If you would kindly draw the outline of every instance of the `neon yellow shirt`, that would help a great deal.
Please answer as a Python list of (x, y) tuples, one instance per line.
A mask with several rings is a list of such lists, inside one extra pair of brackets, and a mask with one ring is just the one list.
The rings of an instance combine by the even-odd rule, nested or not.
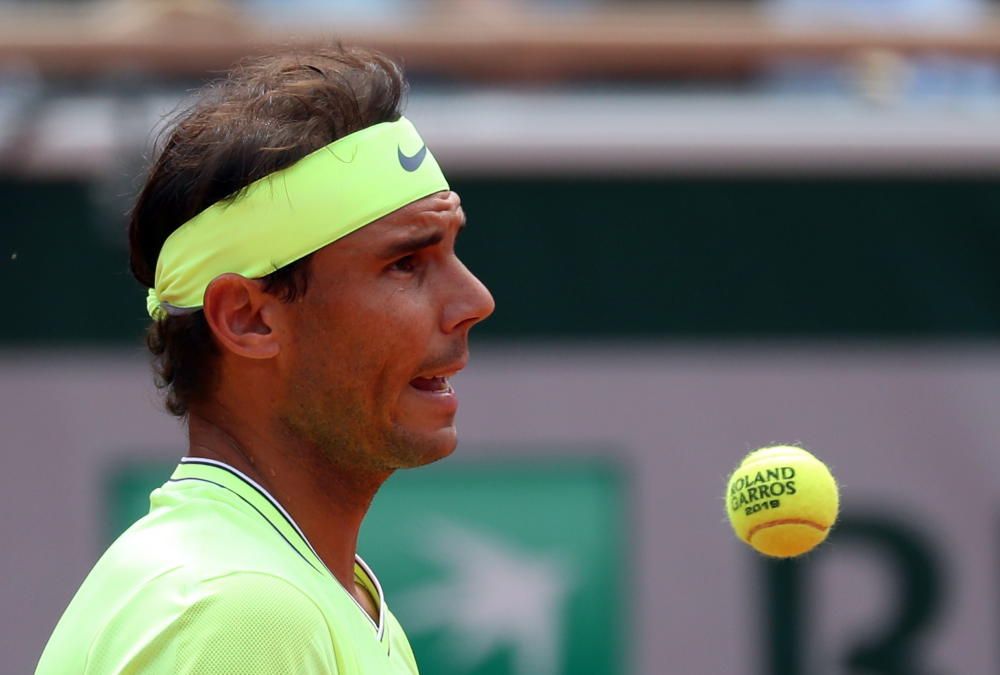
[(417, 669), (407, 638), (386, 605), (379, 582), (359, 557), (355, 562), (355, 580), (368, 589), (380, 610), (377, 624), (330, 573), (287, 513), (265, 490), (231, 466), (209, 460), (185, 458), (165, 485), (151, 493), (151, 511), (126, 531), (97, 562), (58, 623), (40, 659), (36, 673), (44, 675), (127, 673), (172, 674), (195, 673), (416, 675)]

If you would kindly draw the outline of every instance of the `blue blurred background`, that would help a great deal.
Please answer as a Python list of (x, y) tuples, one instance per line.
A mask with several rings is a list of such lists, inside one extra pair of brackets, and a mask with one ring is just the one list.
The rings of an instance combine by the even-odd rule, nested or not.
[[(408, 110), (463, 199), (470, 221), (459, 252), (497, 297), (498, 312), (474, 333), (472, 366), (460, 378), (462, 448), (449, 462), (392, 478), (376, 503), (360, 545), (412, 639), (424, 672), (447, 674), (749, 673), (756, 675), (1000, 673), (1000, 523), (997, 401), (1000, 397), (1000, 12), (986, 0), (768, 0), (737, 2), (590, 0), (121, 0), (58, 2), (0, 0), (0, 422), (9, 466), (3, 473), (5, 555), (0, 652), (7, 673), (29, 671), (71, 594), (110, 539), (144, 510), (147, 496), (184, 452), (183, 428), (161, 412), (143, 352), (144, 294), (127, 272), (125, 218), (165, 119), (242, 56), (337, 41), (380, 49), (404, 62), (412, 86)], [(721, 497), (725, 476), (747, 450), (772, 442), (801, 442), (828, 461), (843, 483), (844, 519), (826, 546), (801, 561), (777, 564), (748, 553), (726, 528)], [(451, 597), (446, 611), (428, 598)]]

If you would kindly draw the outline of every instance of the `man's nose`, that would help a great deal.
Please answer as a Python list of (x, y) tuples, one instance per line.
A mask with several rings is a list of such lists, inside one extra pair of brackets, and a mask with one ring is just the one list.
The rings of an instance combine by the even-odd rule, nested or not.
[(447, 334), (459, 329), (467, 330), (477, 323), (489, 317), (495, 309), (495, 302), (493, 296), (484, 284), (461, 262), (456, 261), (459, 268), (455, 282), (454, 291), (443, 316), (444, 325), (443, 329)]

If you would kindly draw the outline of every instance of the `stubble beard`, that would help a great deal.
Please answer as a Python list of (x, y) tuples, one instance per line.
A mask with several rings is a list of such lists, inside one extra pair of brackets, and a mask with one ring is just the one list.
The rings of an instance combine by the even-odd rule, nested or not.
[(426, 465), (451, 454), (455, 447), (442, 449), (437, 441), (392, 423), (375, 419), (357, 391), (324, 391), (320, 395), (308, 385), (308, 379), (299, 380), (304, 386), (292, 386), (286, 398), (287, 404), (278, 416), (296, 448), (306, 449), (310, 457), (299, 457), (320, 472), (333, 470), (339, 473), (377, 474)]

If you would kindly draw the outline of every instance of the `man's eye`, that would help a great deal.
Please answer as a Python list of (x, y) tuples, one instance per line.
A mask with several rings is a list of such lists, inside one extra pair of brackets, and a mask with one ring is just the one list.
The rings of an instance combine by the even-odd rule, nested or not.
[(410, 272), (414, 271), (416, 264), (416, 260), (414, 255), (408, 255), (395, 261), (390, 265), (389, 269), (393, 271)]

